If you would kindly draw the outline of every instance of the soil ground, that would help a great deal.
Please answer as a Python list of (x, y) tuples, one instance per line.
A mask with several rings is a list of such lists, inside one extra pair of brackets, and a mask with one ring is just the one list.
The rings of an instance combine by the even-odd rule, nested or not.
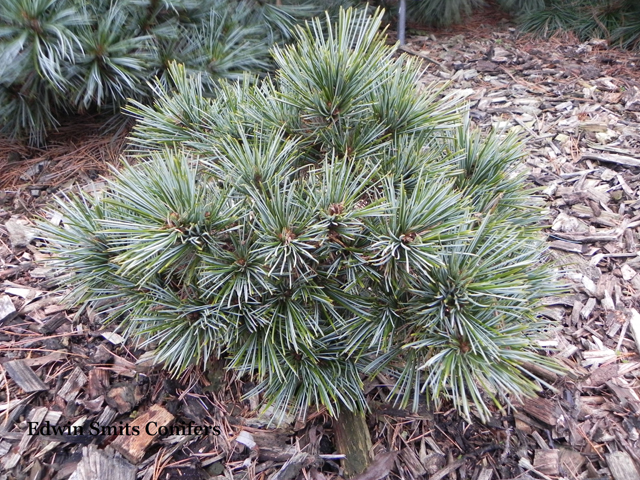
[[(545, 231), (551, 254), (562, 268), (571, 294), (549, 299), (545, 313), (558, 324), (543, 347), (568, 367), (566, 376), (536, 370), (548, 383), (538, 398), (499, 412), (486, 424), (464, 422), (453, 410), (409, 412), (384, 403), (384, 380), (368, 387), (371, 409), (368, 419), (377, 461), (363, 479), (541, 479), (640, 480), (640, 274), (640, 196), (640, 54), (607, 48), (604, 41), (581, 43), (569, 36), (542, 40), (519, 36), (505, 15), (490, 9), (479, 13), (471, 23), (444, 31), (412, 31), (405, 52), (425, 59), (424, 84), (448, 82), (447, 93), (464, 97), (469, 101), (471, 119), (479, 127), (521, 131), (528, 152), (522, 164), (548, 208)], [(78, 312), (61, 306), (39, 240), (33, 238), (29, 226), (56, 194), (72, 188), (98, 189), (125, 147), (125, 131), (115, 136), (102, 133), (102, 119), (88, 118), (65, 125), (50, 138), (47, 149), (34, 149), (0, 139), (0, 479), (97, 479), (82, 472), (104, 468), (102, 478), (185, 479), (340, 479), (339, 452), (335, 452), (331, 419), (321, 410), (301, 421), (293, 419), (277, 430), (269, 426), (269, 412), (257, 412), (258, 399), (240, 400), (252, 386), (237, 379), (216, 363), (174, 379), (153, 363), (151, 355), (126, 342), (91, 311)], [(126, 426), (150, 421), (177, 425), (218, 426), (207, 434), (188, 432), (124, 441), (126, 435), (91, 429), (91, 425)], [(80, 429), (30, 435), (29, 421), (84, 427)]]

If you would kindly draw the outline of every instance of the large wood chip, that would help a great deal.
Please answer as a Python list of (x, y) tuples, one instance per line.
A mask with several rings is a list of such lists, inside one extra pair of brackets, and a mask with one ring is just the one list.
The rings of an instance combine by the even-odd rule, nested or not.
[(69, 376), (64, 384), (58, 392), (58, 396), (62, 398), (67, 402), (73, 401), (77, 396), (81, 389), (87, 382), (87, 377), (82, 370), (77, 366)]
[(105, 370), (100, 370), (94, 369), (89, 371), (88, 376), (88, 384), (86, 389), (86, 393), (89, 399), (93, 399), (97, 397), (102, 396), (106, 393), (108, 388), (110, 384), (110, 379), (109, 372)]
[(613, 378), (618, 376), (619, 369), (618, 364), (609, 364), (598, 367), (585, 381), (585, 384), (592, 388), (596, 387), (600, 387), (605, 384)]
[(538, 397), (536, 398), (529, 398), (525, 399), (522, 405), (522, 408), (526, 413), (550, 426), (554, 426), (557, 424), (558, 414), (556, 406), (552, 401)]
[(139, 463), (144, 456), (146, 450), (158, 435), (158, 430), (162, 427), (167, 426), (173, 422), (174, 416), (161, 406), (157, 405), (153, 405), (144, 413), (129, 424), (131, 431), (139, 430), (139, 435), (121, 435), (110, 445), (130, 461), (135, 464)]
[(75, 471), (69, 478), (69, 480), (136, 480), (136, 468), (124, 459), (119, 456), (112, 451), (100, 450), (93, 444), (83, 448), (83, 456)]
[(49, 387), (43, 382), (23, 360), (15, 360), (3, 364), (8, 374), (21, 389), (27, 393), (48, 390)]
[(640, 480), (640, 474), (632, 458), (625, 452), (616, 452), (606, 456), (608, 466), (613, 476), (614, 480)]
[(612, 241), (616, 241), (619, 237), (619, 235), (613, 234), (589, 234), (571, 233), (557, 232), (553, 235), (563, 239), (568, 240), (572, 242), (587, 243), (592, 243), (604, 241), (607, 242)]
[(50, 334), (56, 331), (60, 326), (68, 320), (64, 312), (59, 312), (45, 319), (39, 329), (40, 332), (44, 334)]
[(638, 274), (637, 273), (632, 267), (625, 263), (620, 268), (622, 277), (625, 281), (629, 281), (634, 277)]
[(593, 160), (605, 162), (618, 164), (619, 165), (635, 167), (640, 167), (640, 160), (634, 157), (627, 156), (614, 154), (602, 154), (586, 153), (582, 156), (581, 160)]

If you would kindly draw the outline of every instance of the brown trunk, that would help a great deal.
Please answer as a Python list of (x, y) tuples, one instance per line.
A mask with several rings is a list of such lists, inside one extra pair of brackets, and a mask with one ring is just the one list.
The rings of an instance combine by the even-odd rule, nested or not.
[(369, 466), (371, 458), (370, 453), (372, 449), (372, 444), (364, 413), (356, 412), (351, 412), (343, 407), (337, 419), (333, 421), (337, 452), (347, 456), (343, 461), (344, 474), (345, 478), (350, 478), (363, 472)]

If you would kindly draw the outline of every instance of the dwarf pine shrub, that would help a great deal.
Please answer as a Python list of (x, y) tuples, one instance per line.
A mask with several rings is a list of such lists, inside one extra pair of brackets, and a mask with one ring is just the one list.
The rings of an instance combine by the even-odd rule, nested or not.
[(559, 31), (573, 31), (582, 42), (592, 39), (607, 39), (611, 45), (633, 49), (637, 49), (640, 44), (640, 4), (634, 0), (573, 0), (569, 1), (553, 0), (545, 0), (540, 7), (524, 11), (518, 19), (522, 30), (546, 37), (550, 36)]
[(200, 73), (208, 94), (219, 79), (238, 79), (246, 71), (255, 73), (266, 72), (273, 67), (269, 54), (272, 45), (287, 41), (294, 25), (342, 2), (338, 0), (316, 4), (303, 1), (278, 2), (242, 0), (1, 0), (0, 5), (0, 134), (21, 138), (28, 137), (31, 144), (42, 144), (48, 130), (57, 126), (62, 116), (88, 112), (115, 112), (130, 99), (148, 101), (152, 93), (147, 82), (156, 76), (166, 81), (166, 67), (173, 61), (178, 61), (191, 71)]
[(382, 15), (347, 10), (325, 27), (318, 19), (298, 30), (295, 44), (272, 50), (278, 72), (264, 80), (219, 82), (212, 97), (203, 96), (204, 74), (191, 75), (184, 66), (173, 64), (169, 69), (172, 91), (159, 79), (154, 88), (159, 100), (151, 107), (136, 102), (129, 110), (139, 119), (133, 137), (139, 162), (116, 172), (99, 198), (85, 193), (58, 200), (64, 219), (62, 227), (43, 224), (74, 304), (91, 305), (148, 348), (175, 374), (194, 364), (205, 366), (212, 357), (225, 357), (231, 370), (258, 380), (254, 392), (279, 410), (303, 414), (310, 405), (325, 406), (331, 414), (366, 408), (362, 381), (380, 374), (389, 398), (416, 408), (422, 395), (433, 402), (449, 401), (466, 415), (489, 416), (491, 406), (537, 391), (540, 381), (521, 365), (528, 362), (555, 369), (535, 343), (549, 325), (539, 314), (540, 300), (556, 289), (553, 271), (544, 261), (544, 248), (535, 227), (539, 214), (518, 167), (523, 151), (515, 137), (492, 134), (485, 138), (471, 127), (459, 99), (433, 87), (419, 88), (420, 66), (410, 58), (398, 57), (379, 31)]

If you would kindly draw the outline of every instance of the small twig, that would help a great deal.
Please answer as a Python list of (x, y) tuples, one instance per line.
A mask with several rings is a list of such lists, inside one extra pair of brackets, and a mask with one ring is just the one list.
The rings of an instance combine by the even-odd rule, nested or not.
[(520, 84), (519, 82), (514, 76), (508, 69), (504, 67), (500, 67), (500, 69), (512, 79), (516, 84)]
[(162, 472), (169, 462), (170, 460), (168, 455), (166, 455), (166, 449), (164, 446), (156, 455), (155, 462), (154, 460), (152, 479), (154, 480), (158, 480)]
[(604, 461), (604, 459), (600, 452), (598, 450), (596, 445), (591, 441), (582, 428), (579, 424), (576, 424), (577, 429), (580, 434), (587, 442), (590, 446), (596, 453), (600, 459), (600, 460)]
[(414, 442), (423, 438), (430, 434), (432, 431), (433, 430), (429, 430), (415, 437), (413, 437), (407, 440), (406, 441), (407, 444)]
[(436, 65), (437, 65), (445, 71), (450, 73), (448, 69), (440, 62), (422, 53), (409, 48), (405, 45), (401, 45), (397, 49), (404, 52), (418, 57)]
[(540, 138), (538, 134), (530, 127), (525, 124), (524, 122), (514, 115), (512, 115), (513, 120), (517, 123), (523, 128), (533, 137), (537, 139)]
[(519, 460), (518, 465), (523, 468), (530, 472), (534, 473), (539, 476), (545, 480), (554, 480), (554, 479), (544, 474), (536, 469), (527, 459), (523, 457)]
[(639, 253), (612, 253), (608, 254), (601, 254), (601, 258), (628, 258), (637, 257)]
[(450, 442), (456, 446), (461, 453), (463, 450), (458, 443), (454, 440), (445, 432), (437, 425), (436, 426), (436, 427)]
[(57, 350), (48, 349), (34, 348), (13, 348), (15, 347), (8, 348), (4, 348), (0, 347), (0, 351), (14, 351), (19, 350), (19, 351), (42, 352), (50, 352), (59, 353), (65, 355), (74, 356), (87, 359), (88, 357), (84, 355), (68, 352)]

